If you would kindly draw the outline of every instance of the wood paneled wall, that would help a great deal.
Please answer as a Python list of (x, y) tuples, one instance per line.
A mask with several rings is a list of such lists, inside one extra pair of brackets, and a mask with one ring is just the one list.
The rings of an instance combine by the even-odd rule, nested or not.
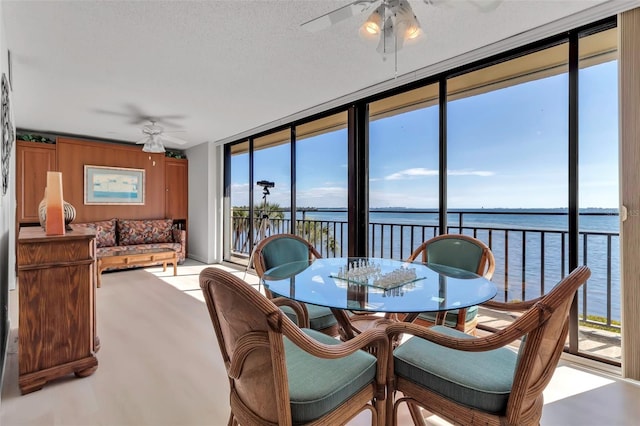
[[(59, 137), (57, 141), (57, 170), (63, 173), (63, 191), (64, 199), (75, 207), (77, 214), (75, 222), (95, 221), (112, 218), (143, 219), (165, 218), (165, 158), (164, 153), (148, 153), (142, 152), (139, 146), (131, 146)], [(145, 169), (145, 205), (84, 205), (84, 165), (104, 166)]]

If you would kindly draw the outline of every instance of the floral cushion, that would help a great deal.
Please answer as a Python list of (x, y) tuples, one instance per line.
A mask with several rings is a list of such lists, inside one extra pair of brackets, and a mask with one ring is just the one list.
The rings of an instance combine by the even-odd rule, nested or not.
[(173, 243), (172, 228), (173, 223), (172, 219), (159, 219), (155, 220), (117, 220), (118, 240), (119, 245), (131, 245), (157, 243)]
[(105, 247), (111, 247), (116, 245), (116, 218), (109, 220), (85, 223), (74, 224), (75, 227), (80, 227), (94, 229), (96, 230), (96, 244), (98, 248)]

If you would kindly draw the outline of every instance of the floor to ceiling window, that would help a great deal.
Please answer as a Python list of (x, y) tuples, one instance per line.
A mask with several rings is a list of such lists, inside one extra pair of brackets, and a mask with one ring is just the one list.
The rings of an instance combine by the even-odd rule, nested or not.
[(230, 214), (228, 215), (229, 223), (226, 229), (227, 240), (225, 246), (225, 256), (227, 260), (240, 260), (250, 249), (249, 230), (252, 224), (249, 215), (250, 186), (249, 177), (250, 158), (249, 153), (249, 141), (245, 141), (232, 145), (229, 150), (230, 156), (228, 163), (230, 170), (226, 171), (228, 176), (230, 176), (229, 189), (229, 202)]
[(489, 245), (496, 259), (496, 269), (493, 279), (499, 289), (498, 297), (505, 301), (530, 299), (545, 293), (564, 276), (566, 261), (563, 242), (568, 228), (567, 216), (568, 200), (568, 42), (557, 45), (447, 80), (447, 204), (449, 209), (448, 224), (450, 232), (459, 232), (477, 237)]
[(619, 361), (621, 354), (620, 331), (620, 281), (619, 234), (620, 230), (618, 212), (619, 201), (618, 134), (618, 84), (617, 33), (616, 28), (579, 38), (580, 67), (579, 72), (579, 202), (581, 214), (579, 223), (581, 263), (588, 265), (593, 275), (579, 293), (579, 315), (580, 323), (578, 345), (580, 351)]
[(296, 196), (296, 234), (313, 243), (323, 257), (329, 257), (345, 255), (347, 250), (348, 225), (346, 218), (348, 201), (347, 186), (347, 112), (341, 112), (323, 118), (296, 126), (295, 166), (296, 172), (295, 192)]
[(407, 258), (417, 246), (437, 233), (439, 198), (439, 128), (438, 83), (427, 86), (369, 103), (369, 252), (371, 256), (401, 259)]
[(289, 213), (291, 205), (291, 133), (289, 129), (280, 131), (253, 139), (253, 194), (255, 229), (254, 243), (259, 241), (270, 235), (278, 233), (287, 233), (291, 231), (291, 226)]

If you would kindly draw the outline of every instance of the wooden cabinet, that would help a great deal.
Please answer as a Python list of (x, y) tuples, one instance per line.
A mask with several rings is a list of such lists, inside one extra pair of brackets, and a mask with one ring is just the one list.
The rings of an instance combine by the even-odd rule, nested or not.
[(41, 389), (44, 384), (53, 379), (73, 373), (79, 377), (89, 376), (97, 369), (98, 362), (95, 353), (100, 345), (96, 335), (95, 308), (95, 278), (96, 274), (95, 231), (87, 229), (75, 229), (62, 236), (46, 236), (42, 227), (22, 227), (20, 231), (18, 241), (18, 287), (19, 309), (18, 353), (19, 365), (19, 386), (23, 394)]
[(16, 160), (17, 186), (16, 190), (17, 202), (17, 223), (39, 223), (38, 212), (38, 206), (44, 195), (44, 190), (46, 186), (46, 181), (47, 171), (57, 171), (56, 154), (56, 145), (21, 141), (17, 141), (16, 146)]
[(165, 217), (173, 219), (186, 221), (188, 217), (188, 163), (186, 159), (165, 158)]

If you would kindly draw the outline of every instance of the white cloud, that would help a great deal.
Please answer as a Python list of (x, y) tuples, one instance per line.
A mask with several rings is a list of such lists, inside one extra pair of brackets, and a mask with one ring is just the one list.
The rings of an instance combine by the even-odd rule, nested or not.
[[(422, 168), (410, 168), (412, 169), (407, 169), (388, 175), (383, 179), (388, 180), (401, 180), (412, 179), (417, 177), (434, 176), (438, 176), (438, 170)], [(448, 176), (479, 176), (484, 177), (489, 176), (493, 176), (495, 173), (491, 171), (474, 170), (465, 169), (461, 170), (448, 170)]]
[(432, 170), (424, 168), (411, 168), (385, 176), (385, 180), (397, 180), (410, 179), (415, 177), (426, 176), (438, 176), (438, 170)]

